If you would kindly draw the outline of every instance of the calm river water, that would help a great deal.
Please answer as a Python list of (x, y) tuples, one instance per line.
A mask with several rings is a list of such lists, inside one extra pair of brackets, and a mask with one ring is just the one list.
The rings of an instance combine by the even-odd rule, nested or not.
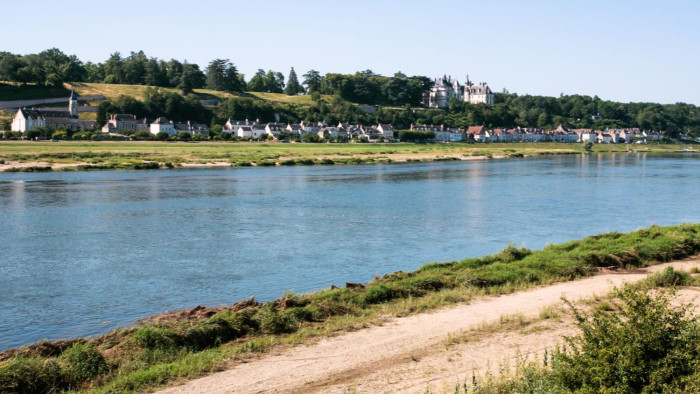
[(648, 226), (700, 222), (700, 155), (609, 154), (481, 161), (378, 165), (257, 168), (197, 169), (56, 173), (0, 173), (0, 350), (41, 340), (98, 334), (151, 314), (193, 307), (199, 304), (214, 306), (233, 303), (254, 295), (259, 300), (278, 298), (287, 289), (305, 292), (353, 281), (361, 282), (398, 270), (412, 270), (429, 261), (448, 261), (498, 252), (510, 241), (533, 248), (607, 231), (629, 231)]

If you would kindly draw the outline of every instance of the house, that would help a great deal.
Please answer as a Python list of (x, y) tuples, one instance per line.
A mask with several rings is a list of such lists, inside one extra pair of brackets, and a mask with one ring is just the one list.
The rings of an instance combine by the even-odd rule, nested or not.
[(300, 126), (301, 134), (318, 133), (322, 128), (327, 127), (327, 123), (323, 122), (302, 121), (299, 125)]
[(127, 114), (112, 114), (107, 122), (101, 129), (102, 133), (113, 133), (119, 130), (129, 130), (136, 133), (139, 121), (137, 119), (135, 115)]
[(612, 135), (606, 132), (599, 132), (597, 136), (597, 142), (600, 143), (606, 143), (608, 144), (613, 143), (613, 139)]
[(388, 124), (380, 124), (375, 128), (383, 135), (385, 139), (389, 139), (390, 140), (394, 138), (394, 129), (392, 125)]
[(435, 142), (461, 142), (463, 139), (463, 135), (462, 131), (458, 129), (442, 127), (435, 131), (433, 131), (435, 134)]
[(176, 135), (176, 131), (173, 122), (168, 120), (164, 117), (158, 117), (154, 122), (150, 124), (150, 130), (151, 134), (157, 134), (161, 132), (164, 132), (170, 135)]
[(501, 142), (511, 142), (512, 140), (512, 135), (507, 132), (507, 129), (502, 129), (498, 128), (500, 129), (493, 129), (492, 133), (496, 141)]
[(289, 133), (296, 136), (300, 136), (303, 132), (303, 130), (300, 124), (289, 124), (288, 122), (286, 129), (284, 130)]
[(11, 131), (25, 132), (40, 127), (47, 127), (51, 130), (55, 130), (59, 128), (69, 128), (74, 130), (78, 130), (91, 127), (95, 122), (85, 122), (78, 119), (78, 101), (77, 97), (73, 91), (71, 91), (67, 110), (63, 110), (51, 108), (45, 109), (35, 109), (19, 108), (13, 119), (11, 125)]
[(463, 89), (463, 95), (462, 100), (469, 103), (473, 104), (477, 104), (482, 103), (490, 105), (494, 104), (494, 95), (491, 90), (486, 83), (487, 82), (482, 82), (476, 85), (469, 80), (467, 75), (467, 81)]
[(222, 132), (230, 133), (231, 134), (235, 134), (239, 126), (251, 126), (258, 121), (254, 122), (247, 120), (249, 119), (241, 120), (232, 120), (229, 118), (222, 128)]
[(486, 142), (486, 134), (483, 126), (469, 126), (465, 133), (466, 141)]
[(575, 129), (574, 132), (578, 137), (577, 143), (578, 142), (597, 142), (598, 137), (597, 134), (593, 130), (589, 129)]
[(320, 130), (317, 133), (318, 137), (326, 139), (335, 138), (339, 136), (338, 128), (336, 127), (325, 127)]
[(204, 136), (208, 137), (210, 133), (209, 127), (205, 124), (195, 123), (188, 121), (187, 124), (189, 126), (189, 130), (192, 135), (195, 135)]
[(379, 139), (384, 137), (383, 133), (373, 126), (369, 126), (362, 125), (360, 128), (361, 133), (358, 137), (365, 138), (371, 141), (375, 141)]
[(244, 125), (240, 125), (242, 126), (237, 126), (237, 127), (233, 133), (235, 135), (240, 138), (253, 138), (253, 131), (252, 126)]
[(265, 132), (268, 134), (274, 136), (272, 137), (277, 137), (281, 134), (286, 132), (286, 127), (284, 124), (280, 123), (268, 123), (265, 127)]
[(650, 139), (660, 139), (663, 137), (661, 133), (656, 131), (649, 131), (645, 130), (642, 132), (642, 136), (645, 138)]
[(337, 128), (340, 136), (342, 136), (346, 138), (350, 138), (359, 137), (362, 133), (359, 126), (350, 124), (346, 122), (347, 123), (340, 122)]
[(205, 136), (209, 136), (209, 128), (204, 124), (199, 124), (189, 121), (185, 123), (177, 122), (179, 123), (174, 123), (175, 132), (178, 133), (183, 131), (188, 133), (192, 135)]
[(252, 138), (256, 139), (259, 138), (264, 135), (268, 135), (268, 134), (266, 130), (266, 125), (261, 124), (257, 122), (251, 126), (252, 132)]

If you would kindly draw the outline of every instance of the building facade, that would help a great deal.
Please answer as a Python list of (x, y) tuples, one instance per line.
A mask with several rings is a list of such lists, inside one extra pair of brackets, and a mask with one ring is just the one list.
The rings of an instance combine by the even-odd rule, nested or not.
[(449, 76), (444, 76), (434, 80), (434, 84), (428, 94), (428, 106), (431, 108), (444, 108), (448, 106), (450, 99), (455, 98), (467, 103), (476, 104), (483, 103), (489, 105), (494, 104), (494, 94), (485, 82), (475, 84), (470, 81), (468, 76), (464, 85), (461, 85), (456, 79), (454, 80)]

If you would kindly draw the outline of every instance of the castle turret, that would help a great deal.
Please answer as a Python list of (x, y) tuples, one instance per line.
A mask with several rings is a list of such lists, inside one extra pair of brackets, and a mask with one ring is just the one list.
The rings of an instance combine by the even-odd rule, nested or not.
[(73, 90), (72, 89), (71, 94), (69, 100), (69, 112), (71, 116), (76, 117), (78, 116), (78, 100)]

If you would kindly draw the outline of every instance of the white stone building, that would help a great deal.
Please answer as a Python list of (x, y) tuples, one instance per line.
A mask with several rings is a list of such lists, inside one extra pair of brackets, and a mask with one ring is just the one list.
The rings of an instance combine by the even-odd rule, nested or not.
[(171, 136), (176, 135), (176, 131), (173, 122), (168, 120), (164, 117), (160, 117), (154, 121), (150, 126), (150, 132), (155, 135), (161, 132), (165, 132)]
[(445, 76), (434, 80), (434, 84), (428, 94), (428, 106), (431, 108), (443, 108), (447, 107), (451, 98), (456, 98), (464, 102), (475, 104), (483, 103), (489, 105), (494, 104), (494, 94), (485, 82), (475, 84), (470, 81), (468, 76), (464, 85), (460, 85), (456, 79), (452, 80), (451, 76)]

